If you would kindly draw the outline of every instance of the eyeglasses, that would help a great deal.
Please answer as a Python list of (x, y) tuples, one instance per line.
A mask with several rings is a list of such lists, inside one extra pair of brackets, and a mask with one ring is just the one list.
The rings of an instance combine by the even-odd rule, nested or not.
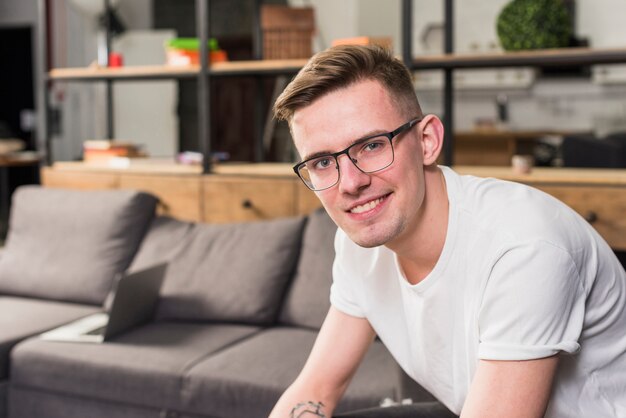
[(347, 155), (352, 163), (363, 173), (371, 173), (382, 170), (390, 166), (394, 160), (393, 138), (409, 130), (421, 121), (422, 117), (413, 119), (391, 132), (373, 135), (359, 140), (342, 151), (316, 156), (296, 164), (293, 168), (295, 172), (308, 188), (314, 191), (321, 191), (332, 187), (339, 182), (340, 176), (338, 157), (343, 154)]

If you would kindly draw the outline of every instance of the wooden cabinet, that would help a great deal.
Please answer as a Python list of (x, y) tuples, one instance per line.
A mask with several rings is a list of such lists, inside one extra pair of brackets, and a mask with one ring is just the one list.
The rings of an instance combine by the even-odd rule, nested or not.
[(202, 220), (201, 204), (201, 182), (198, 176), (181, 175), (133, 174), (120, 174), (119, 187), (123, 189), (132, 189), (141, 190), (153, 194), (159, 198), (158, 213), (180, 219), (191, 221), (198, 221)]
[(310, 213), (320, 207), (321, 207), (321, 203), (314, 192), (309, 189), (298, 179), (296, 182), (295, 198), (296, 202), (296, 212), (300, 214), (306, 214)]
[(217, 223), (239, 221), (250, 221), (292, 216), (297, 214), (294, 189), (296, 185), (293, 179), (277, 178), (251, 178), (244, 176), (218, 176), (204, 176), (203, 181), (203, 218), (205, 222)]
[[(53, 166), (42, 168), (42, 181), (45, 186), (85, 189), (129, 188), (143, 190), (154, 194), (162, 201), (160, 212), (178, 218), (192, 221), (218, 223), (260, 220), (308, 214), (321, 205), (315, 194), (306, 188), (294, 174), (288, 164), (224, 164), (215, 167), (215, 174), (204, 175), (199, 167), (183, 167), (170, 164), (153, 164), (133, 167), (123, 170), (115, 170), (90, 166), (82, 163), (57, 163)], [(604, 169), (565, 169), (535, 168), (531, 174), (516, 174), (508, 167), (454, 166), (456, 172), (484, 177), (492, 177), (524, 183), (545, 191), (566, 203), (590, 222), (615, 250), (626, 250), (626, 170)]]
[(48, 187), (53, 187), (77, 189), (89, 190), (100, 189), (112, 189), (119, 188), (119, 176), (113, 173), (103, 172), (80, 172), (77, 176), (76, 172), (52, 169), (44, 166), (41, 171), (41, 180), (42, 184)]
[(279, 163), (261, 163), (259, 164), (230, 164), (218, 165), (214, 167), (215, 175), (203, 175), (203, 187), (204, 221), (211, 222), (247, 221), (308, 214), (322, 205), (315, 194), (308, 189), (294, 174), (289, 164)]
[(315, 194), (305, 187), (287, 164), (228, 164), (215, 167), (215, 174), (202, 174), (200, 167), (181, 166), (170, 163), (139, 163), (126, 169), (114, 169), (102, 166), (77, 162), (59, 162), (50, 167), (43, 167), (41, 177), (43, 186), (78, 189), (113, 189), (117, 188), (143, 190), (157, 196), (160, 201), (158, 213), (189, 221), (218, 223), (262, 220), (308, 214), (321, 205)]

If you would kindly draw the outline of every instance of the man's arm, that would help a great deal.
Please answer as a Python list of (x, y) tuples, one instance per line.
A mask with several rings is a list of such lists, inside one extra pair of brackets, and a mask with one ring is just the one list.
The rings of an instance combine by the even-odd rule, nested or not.
[(493, 417), (522, 418), (538, 418), (543, 417), (550, 398), (551, 388), (558, 362), (558, 355), (546, 358), (522, 361), (498, 361), (480, 360), (461, 414), (461, 418), (488, 418)]
[(270, 414), (270, 418), (310, 418), (317, 417), (330, 418), (336, 405), (341, 397), (368, 348), (375, 337), (375, 333), (366, 319), (353, 317), (343, 313), (333, 307), (331, 307), (317, 338), (313, 348), (303, 369), (295, 381), (282, 396)]

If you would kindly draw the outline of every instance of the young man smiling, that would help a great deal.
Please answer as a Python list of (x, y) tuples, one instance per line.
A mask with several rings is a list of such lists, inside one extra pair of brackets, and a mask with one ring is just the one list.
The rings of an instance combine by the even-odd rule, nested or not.
[(519, 184), (460, 175), (436, 163), (442, 146), (443, 126), (435, 115), (422, 115), (407, 68), (387, 51), (374, 47), (342, 46), (316, 54), (289, 85), (274, 105), (277, 117), (288, 121), (302, 162), (293, 167), (305, 184), (315, 192), (338, 227), (330, 310), (303, 371), (274, 407), (271, 418), (330, 416), (372, 340), (377, 334), (405, 371), (455, 413), (465, 417), (555, 417), (626, 416), (626, 274), (608, 246), (586, 222), (566, 206), (546, 194)]

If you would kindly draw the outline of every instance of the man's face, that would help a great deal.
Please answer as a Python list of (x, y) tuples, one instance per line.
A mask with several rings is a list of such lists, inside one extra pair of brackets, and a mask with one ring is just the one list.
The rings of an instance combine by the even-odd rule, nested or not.
[[(423, 162), (420, 143), (419, 125), (393, 139), (395, 159), (390, 166), (380, 171), (368, 174), (361, 172), (344, 154), (339, 157), (340, 180), (338, 184), (330, 188), (316, 193), (332, 219), (356, 244), (366, 247), (392, 244), (411, 233), (418, 221), (424, 196)], [(411, 118), (401, 115), (386, 91), (378, 81), (366, 80), (323, 96), (308, 106), (296, 111), (292, 120), (292, 130), (296, 147), (303, 159), (320, 152), (337, 152), (349, 146), (357, 140), (370, 135), (393, 131)]]

